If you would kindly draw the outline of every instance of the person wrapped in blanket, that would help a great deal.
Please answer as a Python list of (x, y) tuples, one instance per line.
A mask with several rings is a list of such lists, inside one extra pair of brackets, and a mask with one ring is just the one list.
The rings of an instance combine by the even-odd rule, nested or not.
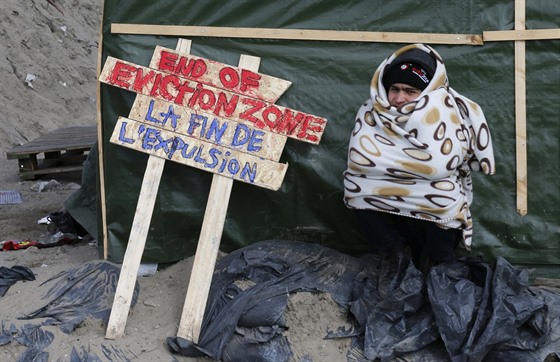
[(456, 248), (462, 243), (469, 250), (472, 242), (473, 222), (470, 209), (473, 198), (471, 171), (481, 171), (489, 175), (495, 174), (495, 165), (491, 135), (483, 112), (478, 104), (456, 92), (450, 85), (444, 62), (433, 48), (424, 44), (411, 44), (398, 49), (381, 63), (375, 72), (370, 85), (370, 98), (359, 108), (349, 143), (347, 166), (344, 176), (344, 201), (347, 207), (355, 210), (359, 223), (363, 226), (367, 241), (380, 253), (400, 252), (408, 248), (416, 266), (433, 265), (453, 260)]

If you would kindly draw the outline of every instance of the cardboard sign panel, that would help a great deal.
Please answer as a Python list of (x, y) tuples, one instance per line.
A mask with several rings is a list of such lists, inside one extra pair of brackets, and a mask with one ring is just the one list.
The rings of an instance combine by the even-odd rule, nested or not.
[(292, 82), (278, 78), (222, 63), (188, 54), (181, 53), (171, 49), (165, 48), (157, 45), (150, 63), (150, 68), (176, 75), (202, 83), (251, 97), (260, 99), (270, 103), (275, 103), (280, 96), (289, 88)]
[(189, 107), (197, 111), (204, 111), (220, 117), (231, 119), (259, 128), (307, 142), (315, 144), (319, 143), (327, 122), (326, 119), (238, 94), (186, 79), (173, 74), (169, 74), (113, 58), (108, 56), (99, 80), (104, 83), (180, 105)]
[(275, 161), (279, 160), (287, 137), (249, 126), (245, 124), (222, 118), (205, 112), (195, 111), (188, 107), (179, 106), (173, 103), (168, 102), (138, 94), (129, 114), (129, 118), (143, 122), (153, 126), (176, 132), (180, 134), (195, 138), (239, 151), (249, 153), (255, 156)]
[(278, 190), (282, 184), (288, 165), (259, 158), (246, 153), (233, 150), (171, 131), (166, 130), (127, 118), (120, 117), (111, 137), (110, 142), (145, 153), (234, 179), (273, 190)]

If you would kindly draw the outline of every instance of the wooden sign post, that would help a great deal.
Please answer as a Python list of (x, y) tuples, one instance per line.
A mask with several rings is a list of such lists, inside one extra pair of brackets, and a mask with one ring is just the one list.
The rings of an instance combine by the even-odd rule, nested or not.
[[(230, 195), (234, 180), (214, 174), (212, 182), (208, 201), (190, 278), (177, 335), (179, 337), (192, 340), (198, 343), (204, 313), (218, 252)], [(250, 57), (242, 55), (238, 66), (254, 71), (258, 70), (260, 59), (255, 57)]]
[(292, 82), (258, 73), (259, 58), (242, 55), (237, 67), (190, 55), (190, 42), (181, 38), (176, 51), (157, 46), (148, 68), (110, 57), (106, 61), (99, 81), (138, 93), (128, 117), (120, 117), (110, 139), (112, 143), (150, 154), (114, 300), (105, 338), (114, 339), (123, 334), (162, 172), (165, 160), (169, 160), (214, 173), (213, 179), (180, 324), (177, 336), (198, 342), (202, 321), (234, 179), (273, 190), (280, 188), (288, 165), (278, 162), (287, 137), (314, 144), (319, 144), (327, 119), (275, 105), (275, 101), (288, 89)]
[[(516, 201), (517, 211), (521, 216), (525, 216), (528, 212), (527, 193), (527, 144), (526, 111), (526, 60), (525, 51), (526, 49), (524, 41), (514, 41), (515, 76), (515, 113), (516, 117), (515, 121), (516, 137), (516, 178), (517, 184)], [(525, 1), (516, 0), (515, 4), (514, 23), (515, 30), (525, 30)]]

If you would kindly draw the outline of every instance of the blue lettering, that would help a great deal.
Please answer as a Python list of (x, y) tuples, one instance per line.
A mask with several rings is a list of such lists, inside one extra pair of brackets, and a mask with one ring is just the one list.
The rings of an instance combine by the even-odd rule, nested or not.
[(158, 131), (156, 135), (157, 141), (158, 139), (158, 144), (155, 145), (154, 150), (156, 151), (162, 148), (167, 155), (170, 151), (170, 150), (168, 146), (173, 142), (173, 138), (167, 139), (167, 140), (162, 138), (160, 131)]
[(220, 143), (220, 141), (224, 133), (228, 126), (227, 122), (225, 122), (220, 126), (217, 118), (214, 118), (210, 125), (208, 132), (205, 137), (206, 137), (209, 141), (212, 136), (213, 133), (214, 135), (215, 141), (216, 143)]
[(266, 132), (259, 130), (253, 130), (251, 131), (249, 127), (243, 124), (238, 124), (235, 130), (231, 146), (238, 147), (247, 144), (247, 150), (254, 152), (258, 151), (263, 147), (260, 145), (263, 141), (262, 137)]
[(177, 120), (182, 117), (174, 113), (173, 105), (169, 105), (167, 112), (160, 112), (159, 115), (164, 118), (162, 120), (158, 119), (153, 116), (155, 103), (155, 100), (152, 99), (149, 104), (147, 113), (144, 120), (158, 124), (162, 124), (165, 125), (170, 118), (171, 120), (172, 127), (174, 130), (177, 126)]
[(159, 134), (159, 131), (155, 129), (151, 128), (147, 128), (145, 134), (142, 145), (142, 148), (148, 150), (152, 149), (152, 147), (154, 147), (150, 144), (154, 142), (158, 139), (156, 138)]
[(195, 162), (202, 163), (203, 163), (204, 165), (205, 161), (201, 156), (202, 150), (203, 152), (204, 145), (201, 145), (199, 148), (198, 152), (194, 159)]
[(239, 162), (235, 159), (231, 159), (228, 165), (228, 171), (233, 175), (237, 174), (239, 171), (240, 167)]
[(249, 163), (246, 163), (241, 172), (240, 177), (244, 180), (248, 175), (250, 183), (254, 183), (256, 176), (257, 169), (257, 165), (258, 164), (254, 163), (253, 164), (252, 170)]
[(135, 142), (134, 139), (125, 137), (126, 131), (126, 129), (128, 122), (122, 122), (121, 128), (119, 134), (119, 141), (120, 141), (131, 144)]
[(164, 117), (162, 121), (161, 122), (164, 126), (170, 118), (171, 120), (172, 128), (175, 129), (177, 128), (177, 120), (182, 117), (178, 116), (180, 115), (175, 114), (173, 109), (173, 105), (169, 105), (167, 113), (160, 113), (161, 116)]
[(188, 147), (188, 143), (184, 149), (183, 147), (182, 155), (184, 158), (189, 159), (193, 157), (198, 147), (196, 146), (193, 147), (191, 151), (187, 153)]
[[(224, 159), (222, 162), (222, 163), (219, 169), (219, 173), (222, 173), (224, 170), (227, 164), (227, 159)], [(232, 154), (228, 151), (226, 151), (225, 157), (228, 157)]]
[(212, 163), (207, 163), (205, 166), (208, 168), (213, 168), (218, 164), (218, 160), (217, 155), (220, 155), (221, 153), (220, 149), (212, 148), (209, 150), (209, 154), (212, 159)]
[(170, 159), (171, 159), (174, 153), (178, 150), (180, 150), (184, 148), (186, 144), (185, 143), (182, 139), (178, 137), (174, 137), (172, 145), (167, 158)]
[[(192, 135), (197, 127), (202, 125), (198, 121), (202, 119), (204, 124), (205, 122), (206, 124), (206, 117), (193, 113), (190, 118), (187, 133), (190, 135)], [(204, 132), (204, 128), (203, 126), (203, 130)]]
[(158, 119), (153, 117), (152, 115), (155, 102), (156, 101), (152, 99), (149, 104), (148, 111), (145, 117), (145, 120), (151, 122), (158, 124), (162, 122)]
[(233, 138), (231, 145), (235, 147), (244, 145), (248, 141), (250, 132), (249, 133), (249, 129), (246, 125), (242, 124), (238, 124), (235, 130)]
[(254, 151), (254, 152), (258, 151), (263, 147), (258, 144), (261, 144), (263, 140), (262, 137), (265, 133), (264, 131), (260, 130), (253, 130), (247, 149), (249, 151)]

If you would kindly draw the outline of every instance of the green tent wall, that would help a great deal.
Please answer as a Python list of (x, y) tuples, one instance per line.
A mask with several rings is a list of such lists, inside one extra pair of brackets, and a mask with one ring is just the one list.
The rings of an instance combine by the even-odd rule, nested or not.
[[(192, 54), (234, 65), (238, 63), (240, 53), (261, 57), (260, 72), (292, 81), (292, 85), (276, 104), (327, 118), (329, 122), (319, 146), (288, 139), (280, 162), (287, 162), (289, 166), (281, 190), (271, 191), (239, 182), (234, 182), (220, 249), (227, 252), (261, 240), (286, 239), (318, 243), (352, 254), (358, 254), (367, 250), (352, 214), (343, 204), (342, 173), (345, 169), (348, 141), (357, 109), (369, 95), (369, 82), (378, 64), (393, 51), (405, 44), (354, 42), (192, 37)], [(516, 211), (514, 45), (512, 41), (486, 42), (482, 45), (456, 45), (430, 44), (442, 55), (449, 73), (451, 86), (481, 105), (491, 128), (497, 162), (497, 175), (474, 174), (475, 199), (472, 209), (475, 223), (472, 256), (490, 260), (499, 254), (515, 264), (532, 264), (560, 276), (560, 39), (526, 41), (528, 196), (528, 214), (522, 218)], [(105, 0), (102, 28), (101, 61), (110, 56), (147, 66), (155, 46), (176, 47), (177, 37), (165, 36), (112, 34), (112, 23), (141, 24), (392, 32), (470, 34), (482, 35), (483, 31), (514, 29), (514, 0), (475, 0), (466, 2), (414, 1), (360, 1), (310, 0), (288, 1), (234, 0), (230, 1)], [(195, 254), (212, 176), (203, 171), (166, 161), (142, 262), (171, 262)], [(148, 156), (110, 143), (109, 138), (119, 116), (127, 116), (136, 94), (102, 84), (100, 93), (105, 200), (109, 260), (120, 262), (124, 255)], [(560, 2), (551, 0), (531, 0), (526, 4), (526, 29), (550, 29), (559, 27)], [(99, 208), (90, 212), (88, 226), (95, 217), (98, 230), (89, 230), (103, 243), (103, 231)], [(71, 213), (85, 203), (80, 198), (92, 198), (91, 193), (72, 198), (66, 205)], [(78, 222), (88, 214), (76, 211)], [(96, 178), (84, 170), (89, 180)]]

